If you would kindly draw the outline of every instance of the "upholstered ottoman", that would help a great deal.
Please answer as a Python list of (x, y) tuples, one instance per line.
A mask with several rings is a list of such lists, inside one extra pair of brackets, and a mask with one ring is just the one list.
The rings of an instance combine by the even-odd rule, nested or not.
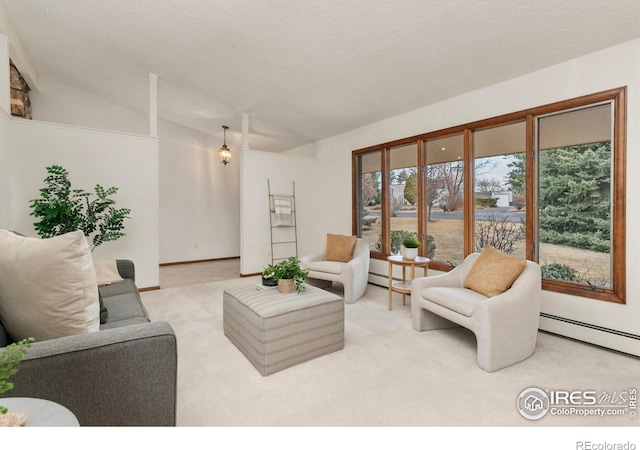
[(344, 348), (344, 302), (339, 296), (308, 285), (302, 293), (280, 294), (277, 289), (261, 290), (252, 284), (230, 288), (224, 291), (223, 300), (223, 321), (224, 333), (255, 367), (264, 376), (312, 359)]

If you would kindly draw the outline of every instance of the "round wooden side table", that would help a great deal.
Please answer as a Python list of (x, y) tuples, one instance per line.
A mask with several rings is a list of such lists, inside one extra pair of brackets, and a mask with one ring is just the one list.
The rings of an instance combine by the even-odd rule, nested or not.
[[(417, 256), (415, 260), (404, 259), (402, 255), (392, 255), (387, 257), (389, 268), (388, 276), (389, 284), (389, 294), (388, 305), (390, 312), (392, 309), (392, 296), (393, 292), (397, 292), (402, 293), (402, 304), (405, 305), (405, 295), (410, 294), (411, 292), (411, 281), (415, 276), (415, 267), (422, 267), (424, 272), (424, 276), (427, 277), (428, 265), (430, 259), (425, 257)], [(393, 265), (398, 265), (402, 266), (402, 280), (393, 282)], [(410, 266), (410, 278), (407, 280), (406, 273), (406, 268)]]

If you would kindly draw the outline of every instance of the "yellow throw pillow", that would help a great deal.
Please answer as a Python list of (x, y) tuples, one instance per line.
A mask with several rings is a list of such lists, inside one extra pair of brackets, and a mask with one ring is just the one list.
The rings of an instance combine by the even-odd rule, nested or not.
[(333, 234), (327, 234), (326, 250), (324, 260), (330, 261), (349, 262), (352, 258), (356, 240), (356, 236), (352, 236)]
[(476, 260), (465, 280), (464, 287), (469, 288), (479, 293), (488, 297), (496, 296), (508, 290), (524, 269), (526, 265), (526, 260), (505, 254), (495, 250), (487, 246)]

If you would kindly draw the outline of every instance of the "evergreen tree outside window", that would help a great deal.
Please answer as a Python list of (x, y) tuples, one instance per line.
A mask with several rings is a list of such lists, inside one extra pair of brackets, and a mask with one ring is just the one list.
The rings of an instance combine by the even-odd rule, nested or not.
[(560, 280), (597, 289), (612, 287), (612, 265), (611, 261), (612, 245), (612, 207), (611, 196), (613, 175), (611, 145), (612, 126), (611, 103), (600, 105), (538, 118), (538, 173), (538, 236), (539, 240), (538, 255), (544, 278)]

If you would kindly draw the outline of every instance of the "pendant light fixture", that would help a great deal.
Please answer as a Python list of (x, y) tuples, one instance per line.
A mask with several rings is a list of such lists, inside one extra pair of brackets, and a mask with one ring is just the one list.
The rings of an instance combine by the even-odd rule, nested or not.
[(227, 147), (226, 142), (226, 131), (228, 128), (228, 126), (224, 125), (222, 127), (224, 131), (224, 142), (223, 146), (219, 149), (219, 154), (220, 160), (225, 166), (230, 162), (231, 156), (231, 152), (229, 148)]

